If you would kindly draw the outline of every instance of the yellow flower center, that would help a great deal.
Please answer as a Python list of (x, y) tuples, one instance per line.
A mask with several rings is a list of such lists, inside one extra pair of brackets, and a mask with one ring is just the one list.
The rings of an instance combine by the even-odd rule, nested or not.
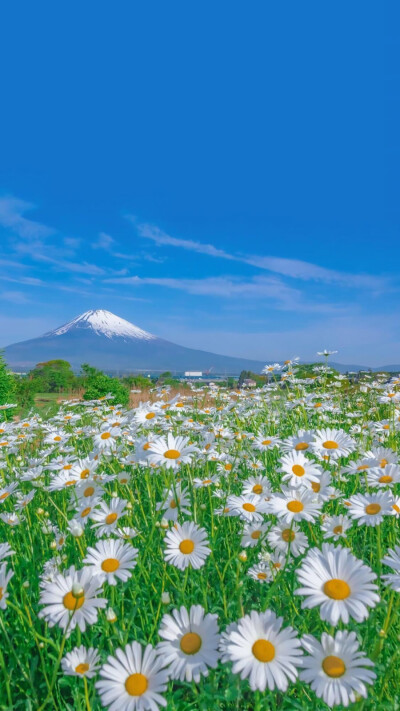
[(180, 457), (180, 453), (178, 450), (172, 449), (168, 449), (164, 454), (164, 456), (165, 458), (174, 460), (179, 458)]
[(265, 580), (267, 577), (266, 573), (262, 572), (258, 572), (260, 573), (257, 573), (257, 578), (260, 580)]
[(113, 513), (108, 514), (105, 519), (105, 523), (108, 525), (110, 525), (114, 523), (117, 519), (118, 516), (117, 513), (113, 512)]
[(320, 483), (315, 482), (311, 482), (311, 485), (312, 489), (315, 493), (319, 493), (321, 487)]
[(80, 609), (84, 603), (85, 599), (84, 594), (80, 596), (75, 596), (70, 590), (63, 598), (63, 603), (65, 608), (71, 611), (74, 611)]
[(244, 503), (242, 507), (245, 511), (250, 512), (254, 512), (256, 511), (256, 507), (253, 504), (249, 503)]
[(304, 476), (305, 472), (305, 469), (300, 465), (296, 464), (292, 466), (292, 471), (294, 475), (300, 477)]
[(4, 492), (4, 493), (0, 495), (0, 500), (4, 500), (5, 499), (9, 496), (9, 492)]
[(177, 508), (179, 501), (180, 500), (176, 500), (172, 499), (170, 502), (170, 508), (174, 509)]
[(369, 515), (374, 515), (378, 514), (381, 510), (381, 506), (380, 505), (376, 503), (371, 503), (373, 504), (368, 504), (365, 509), (365, 512)]
[(259, 661), (265, 663), (269, 662), (273, 660), (275, 656), (275, 648), (273, 644), (267, 640), (263, 639), (259, 639), (253, 644), (252, 648), (252, 652), (255, 658)]
[(81, 471), (80, 476), (81, 479), (85, 479), (89, 476), (90, 472), (90, 470), (89, 469), (85, 469)]
[(395, 504), (391, 507), (398, 513), (400, 513), (400, 507), (396, 504)]
[(58, 436), (58, 435), (54, 437), (54, 441), (61, 441), (62, 437), (61, 439), (61, 436)]
[(91, 507), (89, 507), (85, 508), (81, 513), (81, 516), (82, 518), (87, 516), (90, 512), (91, 511)]
[(380, 477), (379, 480), (380, 483), (390, 483), (394, 480), (393, 479), (390, 475), (384, 475)]
[(151, 443), (147, 442), (143, 445), (143, 450), (146, 451), (150, 448), (150, 444)]
[(369, 467), (369, 466), (365, 464), (366, 465), (360, 465), (357, 469), (357, 471), (363, 471), (368, 469)]
[(144, 674), (140, 673), (135, 673), (128, 676), (125, 682), (125, 688), (127, 692), (130, 696), (139, 696), (143, 695), (146, 691), (148, 687), (148, 682), (147, 678)]
[(106, 440), (111, 437), (111, 434), (109, 432), (105, 432), (101, 434), (101, 438), (102, 440)]
[(93, 486), (88, 486), (84, 491), (84, 497), (89, 497), (93, 495), (95, 490)]
[(194, 543), (192, 540), (188, 539), (183, 539), (179, 545), (179, 550), (180, 548), (181, 553), (187, 555), (192, 553), (194, 549)]
[(225, 463), (224, 469), (227, 471), (231, 471), (232, 467), (232, 464), (228, 463), (226, 465)]
[(340, 677), (344, 675), (346, 671), (346, 667), (342, 659), (336, 656), (332, 655), (325, 657), (322, 663), (322, 667), (324, 671), (328, 676), (332, 678), (336, 678)]
[(258, 540), (260, 538), (261, 532), (260, 530), (256, 530), (251, 533), (251, 538), (254, 540)]
[(380, 462), (380, 467), (383, 468), (386, 466), (387, 466), (388, 462), (387, 459), (383, 458)]
[(304, 507), (301, 501), (295, 500), (293, 500), (287, 503), (287, 509), (292, 512), (297, 513), (301, 512), (304, 508)]
[(145, 415), (145, 419), (149, 420), (154, 418), (155, 417), (155, 413), (154, 412), (150, 412)]
[(271, 444), (271, 440), (266, 439), (268, 440), (263, 440), (262, 443), (262, 445), (269, 446), (267, 445)]
[(72, 465), (70, 464), (66, 464), (68, 465), (64, 465), (63, 469), (66, 470), (70, 470), (72, 467)]
[(295, 445), (295, 450), (297, 451), (301, 451), (305, 450), (309, 448), (309, 444), (306, 442), (300, 442)]
[(295, 533), (293, 531), (289, 529), (285, 529), (282, 533), (282, 539), (286, 542), (291, 542), (293, 541), (295, 537)]
[(183, 652), (188, 655), (193, 655), (197, 653), (200, 649), (202, 645), (202, 639), (198, 634), (193, 632), (189, 632), (184, 635), (183, 636), (180, 641), (180, 647)]
[(75, 672), (79, 674), (83, 674), (89, 670), (89, 664), (85, 663), (79, 663), (75, 669)]
[(252, 489), (253, 493), (257, 494), (258, 495), (262, 493), (263, 489), (263, 487), (259, 484), (255, 484)]
[(326, 449), (330, 450), (337, 449), (338, 447), (338, 443), (335, 443), (337, 442), (330, 440), (328, 440), (323, 443), (323, 447)]
[(339, 579), (334, 578), (334, 579), (329, 580), (324, 584), (323, 589), (324, 593), (330, 598), (336, 600), (342, 600), (347, 598), (351, 595), (351, 590), (349, 586), (346, 581)]
[(120, 561), (115, 558), (108, 558), (103, 561), (101, 565), (102, 570), (107, 573), (112, 573), (116, 571), (120, 566)]
[(343, 527), (340, 525), (338, 525), (333, 528), (333, 530), (334, 534), (338, 535), (342, 533), (343, 531)]

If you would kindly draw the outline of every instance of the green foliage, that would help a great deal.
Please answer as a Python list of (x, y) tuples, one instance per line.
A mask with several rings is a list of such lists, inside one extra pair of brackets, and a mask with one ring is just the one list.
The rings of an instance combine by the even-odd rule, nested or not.
[(24, 409), (28, 409), (34, 406), (35, 399), (35, 395), (38, 391), (39, 383), (37, 380), (32, 380), (25, 376), (20, 376), (15, 378), (15, 394), (16, 400), (20, 408)]
[(0, 405), (9, 404), (13, 403), (15, 399), (15, 380), (13, 375), (8, 369), (4, 359), (3, 353), (0, 350)]
[(151, 384), (151, 379), (144, 376), (140, 374), (136, 375), (132, 375), (126, 376), (122, 378), (122, 382), (131, 388), (139, 388), (141, 389), (149, 387)]
[(110, 377), (99, 371), (97, 371), (88, 377), (87, 378), (85, 384), (86, 389), (83, 398), (87, 400), (97, 399), (105, 396), (109, 394), (113, 395), (112, 402), (116, 404), (127, 405), (129, 401), (129, 390), (119, 379)]
[(30, 372), (28, 377), (37, 382), (37, 390), (45, 392), (64, 392), (73, 389), (77, 384), (77, 379), (72, 370), (70, 364), (66, 361), (59, 359), (40, 363)]

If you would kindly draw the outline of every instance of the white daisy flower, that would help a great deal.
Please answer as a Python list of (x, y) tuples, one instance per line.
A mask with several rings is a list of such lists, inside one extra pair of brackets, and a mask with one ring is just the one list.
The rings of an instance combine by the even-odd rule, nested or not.
[(282, 493), (276, 493), (272, 495), (269, 504), (269, 511), (290, 525), (293, 520), (296, 521), (304, 520), (312, 522), (316, 519), (320, 512), (322, 504), (317, 501), (315, 493), (311, 490), (303, 488), (297, 488), (295, 489), (282, 489)]
[(163, 511), (163, 516), (166, 520), (177, 521), (179, 515), (190, 515), (190, 510), (188, 507), (190, 504), (190, 500), (187, 487), (182, 489), (180, 485), (178, 484), (168, 490), (164, 490), (163, 501), (157, 503), (156, 507), (157, 511)]
[(314, 438), (314, 432), (306, 430), (299, 430), (296, 435), (289, 436), (283, 441), (281, 446), (283, 451), (290, 451), (295, 450), (296, 452), (300, 452), (311, 451), (312, 447), (312, 443)]
[(91, 678), (95, 676), (100, 665), (99, 662), (100, 657), (97, 649), (91, 648), (87, 649), (82, 644), (80, 647), (76, 647), (70, 652), (65, 655), (61, 661), (61, 664), (64, 674), (74, 676)]
[(155, 466), (164, 466), (167, 468), (177, 469), (182, 463), (190, 463), (194, 453), (198, 449), (193, 445), (189, 443), (189, 438), (180, 436), (175, 437), (170, 433), (165, 437), (159, 437), (150, 443), (147, 453), (148, 464)]
[(181, 525), (177, 522), (172, 529), (168, 531), (165, 537), (166, 548), (164, 552), (165, 560), (181, 570), (183, 570), (190, 565), (195, 569), (202, 567), (211, 551), (208, 546), (207, 533), (204, 528), (199, 527), (195, 522), (186, 522)]
[(218, 651), (219, 637), (217, 614), (205, 614), (204, 608), (199, 605), (192, 605), (189, 611), (184, 607), (172, 611), (172, 615), (167, 614), (162, 618), (159, 636), (166, 641), (159, 643), (157, 653), (161, 655), (166, 666), (167, 664), (170, 678), (189, 682), (193, 680), (198, 684), (201, 676), (208, 676), (209, 667), (213, 668), (217, 666), (219, 655)]
[(265, 535), (268, 529), (268, 524), (251, 523), (244, 526), (243, 533), (241, 540), (241, 547), (244, 548), (257, 546), (262, 539)]
[(269, 565), (265, 562), (261, 562), (254, 565), (247, 571), (247, 575), (253, 579), (261, 583), (268, 582), (272, 579), (272, 573)]
[(91, 569), (93, 575), (98, 575), (102, 581), (106, 581), (112, 585), (116, 585), (119, 579), (125, 583), (132, 575), (130, 571), (136, 566), (136, 558), (138, 553), (138, 549), (132, 547), (129, 543), (125, 543), (120, 540), (110, 539), (98, 541), (94, 547), (88, 547), (83, 563)]
[(44, 583), (39, 602), (44, 607), (39, 613), (39, 617), (44, 618), (51, 628), (56, 624), (69, 634), (77, 625), (83, 633), (87, 624), (93, 624), (97, 621), (98, 613), (98, 608), (104, 608), (107, 603), (107, 599), (95, 597), (101, 591), (102, 581), (97, 577), (92, 575), (91, 571), (87, 568), (77, 571), (73, 565), (64, 573), (55, 574), (54, 582)]
[(315, 434), (312, 446), (314, 453), (323, 458), (337, 459), (340, 457), (345, 457), (355, 450), (355, 442), (351, 437), (342, 430), (329, 428), (318, 430)]
[(324, 539), (332, 538), (336, 541), (342, 538), (346, 538), (346, 531), (352, 526), (352, 522), (347, 516), (343, 514), (332, 516), (325, 516), (322, 523), (321, 528), (324, 534)]
[(307, 554), (300, 567), (296, 572), (299, 581), (303, 586), (295, 591), (296, 595), (306, 596), (302, 603), (302, 608), (306, 610), (320, 605), (320, 618), (335, 626), (341, 619), (346, 625), (352, 617), (359, 623), (369, 616), (368, 607), (374, 607), (381, 600), (376, 592), (378, 588), (372, 581), (376, 579), (375, 573), (347, 549), (340, 546), (336, 548), (332, 544), (322, 543), (322, 550), (313, 547)]
[(305, 486), (309, 486), (313, 483), (318, 483), (322, 473), (321, 469), (313, 462), (307, 459), (301, 451), (291, 452), (283, 456), (280, 462), (280, 468), (284, 473), (282, 479), (286, 485), (292, 487)]
[(224, 645), (225, 657), (233, 662), (232, 673), (239, 673), (242, 679), (249, 678), (250, 687), (253, 691), (257, 690), (264, 691), (268, 687), (271, 691), (276, 687), (281, 691), (286, 691), (290, 681), (294, 682), (298, 676), (297, 668), (301, 663), (302, 652), (296, 630), (291, 627), (282, 628), (283, 617), (277, 618), (274, 612), (270, 610), (260, 613), (254, 611), (240, 619), (228, 636)]
[(311, 635), (304, 635), (301, 640), (303, 647), (309, 656), (303, 658), (303, 668), (300, 672), (300, 679), (310, 684), (317, 697), (322, 699), (329, 706), (342, 705), (346, 707), (357, 700), (357, 696), (367, 697), (366, 684), (372, 684), (376, 677), (376, 673), (364, 667), (372, 667), (373, 663), (359, 648), (359, 644), (355, 632), (337, 631), (334, 638), (326, 633), (322, 633), (320, 642)]
[(101, 680), (96, 683), (96, 687), (99, 692), (103, 707), (107, 707), (109, 711), (156, 711), (161, 706), (166, 706), (167, 702), (161, 694), (166, 691), (168, 679), (168, 673), (164, 668), (164, 663), (151, 645), (147, 645), (144, 650), (138, 642), (133, 642), (123, 649), (118, 649), (114, 656), (109, 656), (107, 662), (101, 667), (100, 674)]
[(396, 464), (389, 464), (382, 468), (371, 468), (367, 474), (367, 479), (368, 485), (372, 488), (390, 488), (400, 483), (400, 467)]
[(271, 491), (271, 485), (269, 479), (264, 475), (259, 475), (250, 477), (243, 482), (242, 487), (242, 495), (246, 495), (251, 494), (265, 498), (269, 498)]
[(268, 503), (255, 494), (249, 494), (240, 496), (232, 495), (228, 496), (227, 501), (227, 506), (231, 511), (242, 519), (249, 522), (261, 522), (264, 514), (268, 512)]
[(7, 587), (9, 582), (15, 573), (11, 569), (7, 571), (7, 564), (3, 562), (0, 566), (0, 609), (5, 610), (7, 605), (6, 601), (9, 595), (7, 591)]
[(100, 502), (98, 507), (90, 514), (90, 518), (94, 521), (92, 528), (96, 529), (96, 534), (99, 538), (104, 535), (108, 536), (112, 534), (117, 527), (120, 518), (125, 515), (126, 501), (117, 497), (112, 499), (109, 504), (103, 501)]
[(290, 553), (293, 557), (297, 557), (303, 553), (309, 545), (308, 539), (295, 522), (291, 523), (290, 527), (284, 522), (282, 523), (278, 523), (268, 532), (267, 539), (269, 544), (273, 550), (277, 550), (284, 553), (286, 555), (290, 547)]
[(349, 503), (348, 507), (349, 515), (354, 519), (358, 521), (358, 525), (377, 526), (382, 522), (384, 516), (392, 513), (393, 499), (390, 491), (385, 490), (369, 494), (357, 494), (349, 498)]

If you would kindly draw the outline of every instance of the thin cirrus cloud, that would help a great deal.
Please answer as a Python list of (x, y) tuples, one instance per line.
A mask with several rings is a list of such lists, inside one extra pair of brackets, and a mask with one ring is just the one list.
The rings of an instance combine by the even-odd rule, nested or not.
[(23, 215), (36, 207), (34, 204), (25, 201), (11, 196), (5, 196), (0, 199), (0, 226), (9, 229), (20, 237), (25, 239), (38, 238), (44, 238), (52, 235), (57, 231), (52, 228), (38, 222), (27, 218)]
[(156, 226), (147, 223), (137, 224), (135, 218), (128, 215), (127, 217), (135, 226), (140, 236), (151, 240), (159, 246), (171, 246), (211, 256), (240, 262), (284, 276), (305, 281), (313, 281), (331, 284), (336, 284), (352, 288), (366, 288), (380, 290), (388, 286), (388, 279), (384, 277), (366, 274), (354, 274), (326, 268), (302, 260), (252, 255), (233, 255), (210, 244), (172, 237), (161, 230)]
[(250, 280), (242, 280), (231, 277), (212, 277), (200, 279), (157, 278), (132, 276), (128, 277), (105, 279), (107, 283), (123, 284), (138, 287), (147, 285), (163, 287), (170, 289), (183, 291), (193, 295), (221, 297), (227, 299), (235, 297), (263, 299), (275, 301), (278, 309), (284, 310), (322, 312), (331, 312), (338, 311), (341, 307), (331, 304), (304, 301), (300, 290), (289, 287), (278, 279), (273, 277), (256, 277)]

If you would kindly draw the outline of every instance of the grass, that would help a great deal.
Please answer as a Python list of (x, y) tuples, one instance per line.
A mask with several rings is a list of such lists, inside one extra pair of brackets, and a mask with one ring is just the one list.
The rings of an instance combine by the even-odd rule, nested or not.
[[(54, 406), (57, 410), (47, 422), (22, 429), (23, 422), (13, 424), (16, 445), (8, 452), (3, 447), (2, 474), (5, 486), (17, 480), (20, 493), (36, 492), (31, 502), (21, 509), (22, 524), (12, 527), (0, 520), (2, 541), (7, 541), (15, 552), (8, 564), (15, 573), (8, 587), (9, 596), (0, 615), (2, 642), (0, 649), (0, 710), (98, 711), (101, 706), (93, 681), (62, 675), (60, 658), (78, 644), (98, 648), (103, 662), (118, 649), (135, 640), (143, 644), (157, 645), (162, 615), (182, 606), (202, 605), (207, 612), (217, 613), (221, 631), (250, 611), (271, 609), (300, 634), (310, 633), (319, 638), (323, 632), (333, 633), (332, 627), (320, 619), (319, 608), (301, 610), (302, 597), (296, 596), (298, 559), (287, 555), (283, 568), (267, 583), (260, 583), (246, 575), (262, 550), (270, 550), (265, 540), (242, 556), (241, 539), (243, 524), (238, 516), (227, 517), (216, 514), (230, 493), (240, 494), (244, 482), (254, 475), (251, 460), (259, 460), (274, 492), (278, 492), (282, 484), (279, 462), (283, 452), (277, 448), (259, 453), (253, 449), (251, 433), (277, 434), (283, 439), (303, 428), (315, 430), (328, 424), (348, 431), (355, 423), (361, 430), (353, 433), (358, 450), (337, 463), (319, 461), (321, 467), (332, 474), (333, 484), (344, 496), (326, 500), (321, 513), (332, 515), (346, 511), (342, 502), (352, 495), (369, 490), (364, 476), (346, 477), (340, 473), (343, 466), (371, 448), (384, 445), (397, 454), (399, 442), (395, 405), (379, 403), (376, 391), (363, 392), (347, 383), (329, 391), (323, 373), (315, 382), (295, 383), (241, 396), (226, 391), (202, 393), (182, 409), (171, 406), (165, 410), (170, 430), (190, 437), (202, 450), (207, 436), (223, 427), (231, 438), (217, 438), (211, 449), (227, 457), (233, 468), (218, 479), (218, 486), (195, 488), (194, 478), (206, 479), (218, 472), (218, 462), (199, 454), (178, 473), (190, 496), (190, 516), (180, 516), (180, 520), (193, 520), (207, 531), (211, 553), (201, 569), (181, 571), (164, 561), (165, 532), (157, 505), (165, 500), (165, 490), (176, 485), (177, 474), (162, 467), (155, 470), (129, 462), (132, 446), (148, 429), (137, 429), (127, 413), (117, 413), (104, 401), (93, 408), (58, 406), (59, 394), (38, 394), (36, 405), (41, 414)], [(58, 458), (67, 465), (94, 453), (93, 433), (117, 419), (122, 421), (118, 453), (102, 458), (98, 471), (115, 477), (103, 485), (102, 498), (109, 503), (115, 495), (129, 503), (120, 525), (132, 527), (139, 533), (131, 542), (139, 551), (131, 579), (114, 587), (105, 583), (102, 595), (116, 614), (116, 622), (109, 622), (104, 611), (99, 612), (98, 621), (82, 633), (76, 628), (67, 640), (59, 627), (50, 627), (39, 617), (40, 579), (44, 564), (61, 556), (61, 571), (73, 565), (81, 569), (87, 548), (98, 541), (89, 521), (80, 539), (68, 534), (68, 522), (75, 514), (76, 498), (70, 486), (49, 493), (47, 487), (54, 478), (53, 461)], [(400, 625), (398, 619), (400, 596), (383, 583), (381, 557), (399, 542), (398, 518), (386, 515), (380, 527), (352, 526), (341, 543), (377, 574), (381, 600), (364, 622), (337, 626), (357, 633), (361, 648), (375, 663), (376, 683), (368, 689), (368, 699), (360, 699), (350, 707), (356, 711), (399, 710)], [(166, 696), (171, 711), (206, 711), (283, 710), (322, 711), (328, 708), (303, 681), (290, 684), (287, 691), (252, 692), (247, 681), (232, 673), (231, 664), (220, 664), (198, 683), (170, 681)], [(311, 546), (320, 548), (324, 540), (320, 517), (313, 525), (299, 524)], [(32, 482), (18, 480), (18, 475), (30, 471), (32, 458), (42, 458), (43, 471), (33, 487)], [(49, 427), (67, 435), (67, 441), (57, 446), (43, 443)], [(12, 512), (16, 504), (15, 493), (4, 500), (2, 512)], [(165, 420), (156, 420), (150, 431), (162, 434)], [(390, 429), (377, 433), (375, 424), (387, 421)], [(270, 529), (275, 525), (275, 516), (264, 516)], [(74, 423), (64, 419), (67, 414), (78, 415)], [(170, 602), (162, 603), (162, 593), (169, 593)], [(128, 483), (118, 481), (119, 474), (125, 473)]]

